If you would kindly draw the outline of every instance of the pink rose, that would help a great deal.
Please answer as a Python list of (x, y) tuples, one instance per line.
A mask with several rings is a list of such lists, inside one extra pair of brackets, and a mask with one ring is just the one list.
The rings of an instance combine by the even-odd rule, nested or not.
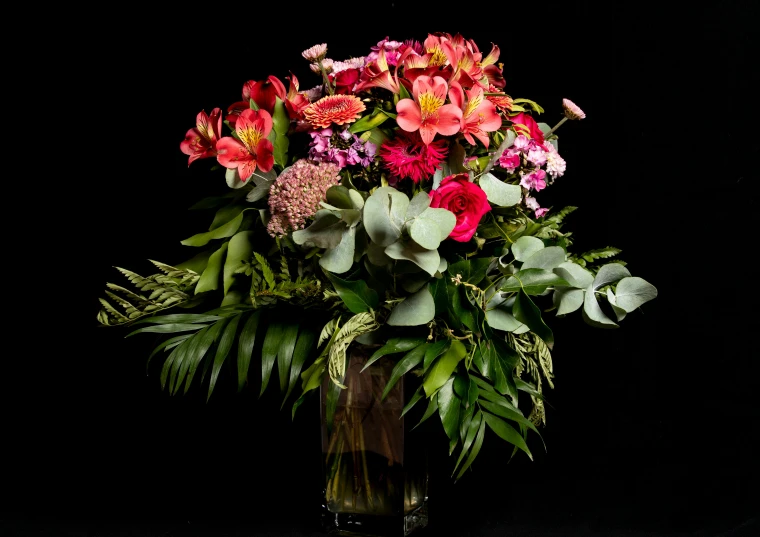
[(485, 193), (479, 186), (469, 181), (469, 175), (464, 173), (449, 176), (443, 179), (438, 187), (429, 193), (431, 199), (430, 207), (447, 209), (456, 215), (456, 225), (448, 237), (459, 242), (467, 242), (472, 238), (483, 215), (492, 209)]

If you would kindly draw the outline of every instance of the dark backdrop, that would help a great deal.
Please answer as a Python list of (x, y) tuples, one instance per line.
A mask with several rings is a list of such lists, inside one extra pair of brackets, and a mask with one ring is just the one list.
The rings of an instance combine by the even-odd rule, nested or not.
[(318, 535), (319, 432), (316, 399), (301, 408), (293, 423), (274, 396), (218, 390), (208, 405), (197, 396), (171, 398), (161, 393), (157, 375), (145, 375), (145, 360), (155, 341), (149, 335), (125, 339), (126, 330), (100, 328), (95, 319), (106, 282), (124, 283), (115, 265), (150, 275), (148, 258), (172, 264), (189, 256), (179, 243), (188, 233), (188, 207), (201, 197), (223, 191), (179, 152), (179, 143), (199, 112), (237, 101), (244, 81), (297, 73), (303, 89), (316, 84), (299, 52), (324, 41), (333, 59), (362, 55), (380, 39), (422, 39), (431, 31), (461, 32), (487, 52), (492, 41), (500, 46), (508, 94), (540, 102), (551, 125), (561, 117), (561, 98), (570, 98), (588, 113), (585, 120), (564, 125), (558, 134), (568, 173), (538, 198), (546, 205), (578, 205), (570, 220), (578, 249), (616, 245), (633, 273), (656, 285), (660, 295), (611, 331), (592, 329), (573, 317), (554, 322), (556, 388), (548, 391), (547, 451), (533, 438), (534, 462), (518, 455), (511, 463), (502, 441), (489, 437), (471, 473), (454, 485), (441, 434), (430, 432), (434, 452), (429, 535), (757, 535), (757, 355), (752, 345), (758, 318), (753, 307), (753, 218), (757, 213), (758, 142), (750, 133), (757, 79), (756, 15), (748, 2), (728, 2), (670, 13), (642, 3), (633, 9), (581, 1), (569, 4), (473, 4), (458, 8), (384, 3), (374, 5), (272, 6), (263, 12), (249, 6), (160, 15), (119, 8), (118, 25), (112, 17), (56, 43), (70, 49), (62, 78), (68, 100), (54, 121), (70, 127), (57, 168), (66, 181), (45, 198), (44, 238), (23, 257), (34, 266), (23, 285), (18, 328), (8, 329), (3, 481), (2, 517), (10, 535)]

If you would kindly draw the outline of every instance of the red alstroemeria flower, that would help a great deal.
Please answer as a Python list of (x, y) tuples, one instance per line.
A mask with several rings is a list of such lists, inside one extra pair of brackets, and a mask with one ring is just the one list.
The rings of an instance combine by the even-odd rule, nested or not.
[(203, 109), (196, 117), (196, 127), (188, 130), (183, 141), (180, 144), (180, 148), (183, 154), (189, 155), (188, 162), (188, 166), (196, 160), (200, 159), (213, 157), (217, 155), (216, 145), (221, 136), (222, 128), (221, 108), (214, 108), (209, 116)]
[[(380, 87), (388, 90), (397, 95), (400, 91), (397, 73), (399, 68), (397, 64), (393, 75), (391, 75), (384, 48), (380, 48), (377, 59), (367, 64), (362, 72), (358, 83), (354, 88), (354, 93), (358, 93), (374, 87)], [(410, 54), (412, 49), (407, 49), (398, 62), (401, 64), (406, 54)]]
[(415, 81), (412, 89), (413, 99), (408, 98), (400, 100), (396, 105), (397, 115), (396, 119), (400, 128), (408, 132), (419, 131), (422, 139), (426, 145), (431, 143), (437, 133), (447, 136), (457, 134), (460, 130), (462, 109), (454, 104), (445, 104), (448, 85), (442, 77), (419, 76)]
[(237, 119), (235, 129), (239, 140), (232, 137), (223, 137), (217, 143), (217, 160), (223, 166), (229, 169), (238, 169), (239, 176), (243, 182), (247, 181), (257, 168), (264, 172), (271, 170), (274, 164), (273, 145), (267, 138), (272, 128), (272, 116), (264, 109), (256, 110), (248, 109), (242, 111)]
[(492, 43), (492, 48), (488, 55), (482, 58), (480, 64), (489, 86), (493, 86), (497, 88), (502, 89), (506, 86), (506, 82), (503, 76), (503, 69), (496, 63), (500, 55), (500, 48), (496, 45)]
[(303, 112), (304, 109), (311, 104), (308, 98), (305, 94), (299, 92), (299, 82), (295, 74), (291, 72), (291, 76), (285, 77), (289, 82), (289, 88), (284, 102), (290, 118), (294, 120), (300, 120), (304, 119)]
[(489, 146), (489, 133), (501, 129), (502, 120), (494, 104), (484, 97), (484, 90), (480, 87), (473, 87), (466, 91), (466, 102), (464, 99), (465, 93), (458, 83), (453, 83), (449, 92), (451, 102), (461, 108), (463, 112), (461, 130), (466, 140), (472, 145), (476, 145), (475, 138), (481, 141), (487, 150)]
[(243, 110), (250, 109), (250, 100), (253, 100), (260, 109), (265, 109), (271, 116), (274, 112), (274, 108), (277, 96), (285, 102), (287, 93), (284, 85), (277, 77), (270, 75), (267, 80), (259, 81), (247, 81), (244, 85), (242, 91), (242, 96), (243, 100), (232, 104), (228, 108), (228, 114), (226, 118), (234, 128), (237, 118)]

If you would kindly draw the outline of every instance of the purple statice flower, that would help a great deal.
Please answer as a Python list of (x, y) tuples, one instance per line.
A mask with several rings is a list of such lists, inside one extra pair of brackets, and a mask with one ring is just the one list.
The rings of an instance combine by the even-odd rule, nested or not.
[(278, 237), (286, 235), (291, 231), (303, 229), (308, 219), (314, 216), (320, 207), (320, 203), (326, 199), (326, 191), (332, 186), (340, 184), (340, 169), (335, 163), (325, 162), (316, 163), (305, 159), (300, 159), (284, 170), (271, 186), (268, 201), (271, 217), (267, 225), (267, 230), (272, 237)]

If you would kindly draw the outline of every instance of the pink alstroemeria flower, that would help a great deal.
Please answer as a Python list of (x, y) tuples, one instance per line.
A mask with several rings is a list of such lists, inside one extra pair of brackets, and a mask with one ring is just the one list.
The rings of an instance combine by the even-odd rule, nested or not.
[(448, 89), (448, 85), (443, 77), (418, 76), (415, 81), (412, 89), (413, 99), (408, 98), (402, 99), (396, 104), (397, 116), (396, 120), (400, 128), (408, 132), (419, 131), (423, 141), (427, 146), (431, 143), (437, 133), (447, 136), (457, 134), (460, 130), (462, 115), (462, 109), (454, 104), (444, 104)]
[(241, 112), (236, 122), (235, 129), (240, 141), (232, 137), (223, 137), (217, 143), (217, 160), (223, 166), (229, 169), (237, 168), (240, 178), (243, 182), (247, 181), (257, 168), (264, 172), (271, 170), (274, 164), (273, 145), (267, 138), (272, 128), (272, 116), (264, 109), (256, 110), (248, 109)]
[(452, 83), (449, 92), (451, 102), (462, 109), (462, 118), (461, 131), (470, 145), (476, 145), (475, 138), (481, 141), (487, 150), (489, 146), (489, 133), (499, 130), (502, 124), (502, 120), (494, 104), (489, 100), (485, 98), (483, 88), (475, 87), (466, 90), (466, 102), (464, 97), (465, 93), (459, 83)]
[(216, 145), (221, 136), (222, 128), (221, 108), (214, 108), (209, 116), (203, 109), (196, 117), (196, 127), (188, 130), (183, 141), (180, 144), (180, 148), (183, 153), (189, 156), (188, 161), (188, 166), (196, 160), (200, 159), (213, 157), (217, 155)]

